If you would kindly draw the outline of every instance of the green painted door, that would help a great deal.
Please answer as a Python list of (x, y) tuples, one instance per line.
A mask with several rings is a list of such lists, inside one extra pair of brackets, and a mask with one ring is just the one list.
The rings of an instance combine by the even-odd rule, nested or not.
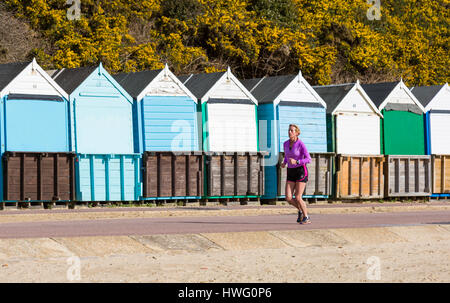
[(335, 118), (334, 116), (330, 114), (326, 114), (326, 118), (327, 138), (327, 152), (335, 152)]
[(403, 111), (393, 111), (395, 110), (387, 111), (383, 110), (382, 113), (384, 118), (382, 120), (383, 126), (381, 129), (382, 150), (384, 148), (381, 152), (386, 155), (425, 155), (424, 129), (423, 120), (423, 115), (419, 115), (414, 113)]

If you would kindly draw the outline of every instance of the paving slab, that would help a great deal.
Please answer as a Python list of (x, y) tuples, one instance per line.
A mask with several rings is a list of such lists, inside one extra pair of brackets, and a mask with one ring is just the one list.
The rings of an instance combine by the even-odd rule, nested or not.
[(206, 238), (200, 235), (196, 234), (173, 234), (169, 235), (157, 235), (135, 236), (130, 237), (134, 239), (154, 251), (188, 252), (200, 252), (214, 250), (223, 250), (223, 248)]
[(287, 244), (280, 239), (272, 235), (267, 232), (231, 232), (227, 233), (202, 233), (201, 235), (227, 250), (239, 250), (260, 249), (258, 248), (265, 249), (293, 247)]
[(151, 249), (143, 245), (139, 242), (127, 236), (104, 236), (100, 237), (79, 237), (57, 238), (53, 238), (59, 243), (64, 246), (75, 255), (79, 257), (89, 257), (96, 256), (100, 257), (114, 255), (144, 254), (153, 252)]
[(11, 259), (43, 259), (67, 257), (72, 256), (71, 252), (67, 250), (65, 246), (51, 239), (47, 238), (35, 238), (31, 239), (0, 239), (0, 260)]
[(420, 226), (401, 226), (389, 227), (390, 231), (411, 242), (419, 242), (424, 243), (432, 241), (441, 240), (450, 240), (450, 230), (440, 225), (422, 225)]
[(408, 242), (404, 238), (394, 232), (390, 231), (388, 227), (380, 227), (376, 228), (352, 228), (332, 229), (329, 231), (344, 239), (350, 244), (365, 245), (369, 245), (387, 243)]
[(328, 230), (317, 230), (297, 231), (270, 231), (269, 233), (287, 243), (292, 246), (297, 247), (319, 246), (323, 247), (330, 246), (340, 246), (348, 244), (348, 241), (332, 232)]

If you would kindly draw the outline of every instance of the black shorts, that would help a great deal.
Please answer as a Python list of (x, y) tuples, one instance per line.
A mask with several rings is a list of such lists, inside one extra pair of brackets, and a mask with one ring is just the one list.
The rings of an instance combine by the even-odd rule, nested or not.
[(292, 182), (302, 182), (306, 183), (308, 180), (308, 172), (305, 164), (302, 166), (294, 168), (287, 168), (287, 181)]

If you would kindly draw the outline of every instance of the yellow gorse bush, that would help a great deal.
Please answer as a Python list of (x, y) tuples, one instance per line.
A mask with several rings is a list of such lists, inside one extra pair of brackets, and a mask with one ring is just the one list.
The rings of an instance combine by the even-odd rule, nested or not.
[(32, 28), (41, 32), (52, 44), (52, 50), (34, 49), (30, 56), (35, 56), (45, 68), (77, 67), (101, 63), (112, 72), (162, 68), (165, 62), (178, 74), (223, 71), (229, 66), (239, 77), (246, 78), (297, 73), (299, 69), (312, 84), (325, 84), (360, 80), (368, 82), (398, 80), (401, 76), (408, 85), (442, 84), (449, 81), (449, 0), (381, 0), (381, 20), (369, 20), (366, 13), (370, 7), (366, 0), (353, 1), (349, 0), (187, 0), (81, 0), (81, 17), (77, 20), (68, 20), (67, 15), (68, 6), (65, 0), (5, 0), (6, 5), (19, 18), (26, 19)]

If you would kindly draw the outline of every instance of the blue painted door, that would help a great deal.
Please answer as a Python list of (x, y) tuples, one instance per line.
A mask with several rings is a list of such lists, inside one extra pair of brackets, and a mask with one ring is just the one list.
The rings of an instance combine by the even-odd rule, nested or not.
[(74, 100), (75, 108), (74, 112), (77, 153), (110, 154), (126, 154), (134, 153), (133, 138), (132, 106), (133, 105), (119, 96), (111, 97), (79, 97)]
[(76, 174), (77, 201), (134, 201), (139, 200), (142, 195), (141, 168), (141, 157), (139, 154), (125, 155), (118, 155), (78, 154), (75, 168)]
[(7, 99), (4, 105), (4, 119), (5, 127), (4, 132), (5, 136), (2, 140), (2, 144), (5, 144), (4, 149), (8, 151), (58, 152), (68, 152), (70, 149), (69, 143), (70, 138), (69, 131), (68, 106), (68, 102), (63, 100), (58, 101), (52, 100), (19, 99), (21, 100)]
[(144, 151), (199, 151), (198, 137), (196, 104), (191, 98), (182, 96), (146, 96), (141, 102), (143, 132), (142, 139), (144, 142)]
[(282, 106), (277, 106), (278, 111), (279, 129), (279, 147), (280, 152), (283, 152), (283, 143), (289, 139), (288, 132), (289, 128), (289, 124), (295, 124), (299, 126), (301, 132), (300, 139), (304, 142), (306, 147), (310, 153), (314, 153), (327, 152), (327, 138), (326, 117), (325, 108), (321, 107), (315, 107), (293, 106), (284, 105)]

